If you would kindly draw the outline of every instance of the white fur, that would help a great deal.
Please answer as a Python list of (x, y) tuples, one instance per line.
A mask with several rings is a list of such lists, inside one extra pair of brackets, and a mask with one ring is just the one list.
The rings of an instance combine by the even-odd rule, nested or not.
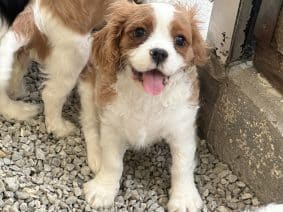
[[(82, 106), (82, 123), (86, 141), (87, 147), (93, 149), (87, 151), (88, 155), (88, 160), (92, 170), (97, 172), (96, 177), (92, 180), (85, 184), (84, 189), (87, 201), (94, 207), (104, 207), (112, 204), (119, 188), (119, 182), (123, 169), (123, 156), (126, 150), (129, 146), (138, 148), (150, 145), (164, 137), (170, 146), (173, 162), (171, 170), (172, 176), (172, 185), (168, 207), (169, 211), (194, 212), (199, 211), (202, 205), (202, 201), (195, 185), (193, 174), (195, 163), (194, 159), (196, 147), (195, 128), (195, 122), (198, 106), (190, 106), (188, 100), (191, 93), (192, 83), (187, 75), (189, 71), (195, 71), (196, 67), (191, 67), (190, 70), (183, 71), (184, 62), (181, 56), (168, 43), (173, 40), (169, 36), (169, 26), (172, 20), (172, 7), (161, 5), (160, 6), (153, 5), (154, 9), (159, 10), (154, 14), (159, 18), (158, 14), (167, 14), (167, 18), (161, 18), (151, 38), (146, 41), (144, 46), (138, 48), (132, 51), (136, 53), (130, 64), (127, 65), (125, 69), (119, 72), (117, 81), (114, 87), (118, 95), (112, 103), (97, 111), (92, 96), (94, 91), (89, 82), (81, 81), (79, 91), (81, 96)], [(131, 66), (144, 65), (138, 60), (145, 61), (147, 70), (149, 64), (145, 58), (143, 53), (148, 54), (148, 47), (165, 48), (169, 53), (169, 58), (178, 62), (167, 62), (162, 71), (169, 71), (173, 74), (165, 88), (159, 96), (149, 96), (141, 87), (138, 83), (133, 80)], [(101, 147), (102, 152), (97, 154)]]
[(5, 20), (5, 19), (0, 17), (0, 41), (1, 39), (8, 30), (8, 24)]
[(93, 88), (91, 84), (89, 83), (81, 82), (78, 87), (80, 95), (81, 107), (81, 118), (82, 128), (86, 142), (87, 146), (88, 164), (92, 171), (95, 173), (99, 170), (100, 166), (101, 152), (101, 150), (99, 142), (99, 123), (97, 115), (95, 106), (93, 104)]
[[(52, 48), (50, 55), (44, 61), (40, 61), (34, 50), (30, 52), (30, 57), (41, 63), (44, 67), (43, 71), (47, 74), (47, 80), (42, 95), (43, 100), (45, 105), (44, 110), (45, 110), (46, 122), (48, 132), (52, 132), (58, 136), (64, 136), (72, 132), (74, 128), (73, 124), (63, 119), (61, 114), (63, 105), (67, 97), (77, 82), (78, 76), (86, 64), (90, 54), (92, 42), (91, 34), (82, 35), (69, 29), (64, 25), (46, 9), (40, 6), (41, 0), (35, 0), (32, 5), (36, 27), (48, 38), (49, 43)], [(12, 82), (11, 77), (13, 69), (18, 69), (16, 65), (13, 68), (14, 59), (14, 55), (17, 50), (28, 42), (27, 38), (20, 37), (11, 30), (1, 39), (0, 52), (0, 104), (2, 107), (0, 113), (10, 119), (17, 119), (24, 120), (34, 116), (37, 112), (37, 107), (33, 105), (22, 107), (23, 103), (10, 100), (5, 92), (8, 82)], [(13, 70), (18, 74), (18, 70)], [(22, 76), (24, 74), (16, 76)], [(21, 81), (20, 79), (15, 81)]]
[(12, 68), (14, 60), (14, 55), (15, 53), (18, 49), (26, 44), (26, 40), (25, 39), (18, 36), (12, 31), (8, 31), (3, 37), (0, 41), (0, 56), (1, 54), (0, 61), (0, 86), (2, 87), (6, 87), (9, 80), (12, 72)]
[[(146, 42), (141, 45), (137, 48), (132, 50), (129, 57), (129, 60), (133, 67), (140, 72), (145, 72), (152, 69), (156, 68), (156, 63), (153, 62), (150, 54), (150, 50), (158, 47), (163, 49), (168, 52), (169, 56), (165, 63), (162, 64), (163, 73), (168, 76), (172, 75), (177, 69), (186, 65), (181, 55), (177, 53), (174, 47), (174, 40), (172, 40), (171, 32), (169, 23), (173, 20), (175, 11), (174, 7), (168, 4), (164, 4), (152, 3), (152, 6), (154, 10), (154, 14), (156, 18), (156, 26), (153, 32), (150, 36), (146, 41)], [(162, 9), (164, 15), (158, 15)]]

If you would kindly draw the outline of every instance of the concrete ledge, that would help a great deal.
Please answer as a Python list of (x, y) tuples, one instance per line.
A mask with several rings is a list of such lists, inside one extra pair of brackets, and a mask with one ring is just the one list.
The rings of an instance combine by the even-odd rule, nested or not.
[(211, 72), (202, 72), (201, 77), (204, 83), (202, 88), (204, 100), (211, 100), (209, 104), (205, 104), (201, 111), (200, 118), (201, 127), (205, 132), (207, 140), (211, 149), (225, 162), (229, 164), (234, 172), (254, 190), (259, 198), (264, 202), (283, 201), (283, 96), (278, 92), (252, 68), (244, 65), (238, 65), (229, 70), (225, 77), (218, 78)]

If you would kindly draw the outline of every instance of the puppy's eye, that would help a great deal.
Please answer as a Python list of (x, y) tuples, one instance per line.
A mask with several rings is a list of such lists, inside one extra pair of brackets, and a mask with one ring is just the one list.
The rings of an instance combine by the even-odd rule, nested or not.
[(136, 28), (133, 32), (133, 37), (137, 38), (141, 38), (145, 36), (146, 34), (146, 32), (144, 28), (138, 27), (140, 28)]
[(175, 37), (175, 45), (181, 47), (185, 46), (186, 42), (186, 40), (184, 36), (180, 35), (179, 35)]

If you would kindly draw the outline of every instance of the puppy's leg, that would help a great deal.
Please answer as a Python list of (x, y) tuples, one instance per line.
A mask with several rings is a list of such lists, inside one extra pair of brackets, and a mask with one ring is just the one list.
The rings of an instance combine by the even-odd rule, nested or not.
[(30, 63), (29, 55), (23, 52), (19, 52), (14, 58), (14, 63), (13, 67), (12, 76), (9, 82), (9, 85), (7, 91), (10, 97), (14, 99), (26, 96), (26, 91), (23, 78), (24, 76), (27, 72), (28, 66)]
[(75, 86), (77, 82), (79, 74), (83, 69), (86, 64), (89, 57), (90, 47), (89, 43), (89, 49), (85, 50), (87, 52), (83, 54), (79, 53), (83, 50), (78, 49), (82, 46), (75, 46), (71, 42), (69, 45), (59, 46), (61, 45), (54, 46), (51, 54), (47, 60), (45, 64), (46, 66), (45, 71), (48, 76), (48, 80), (45, 82), (44, 87), (42, 94), (42, 98), (44, 102), (44, 108), (46, 123), (47, 131), (54, 134), (59, 137), (65, 136), (69, 134), (74, 131), (75, 127), (72, 123), (62, 118), (62, 109), (67, 97)]
[(121, 177), (123, 169), (123, 156), (126, 149), (126, 145), (121, 140), (118, 134), (112, 129), (108, 126), (102, 126), (101, 131), (101, 141), (102, 153), (101, 166), (99, 171), (94, 179), (88, 182), (84, 186), (84, 190), (86, 199), (91, 206), (97, 208), (104, 207), (108, 207), (112, 205), (119, 188), (119, 181)]
[(1, 81), (0, 86), (2, 87), (6, 87), (8, 83), (11, 76), (14, 60), (14, 56), (18, 49), (22, 47), (25, 43), (25, 41), (20, 39), (16, 33), (12, 31), (8, 31), (5, 35), (0, 41), (0, 83)]
[(98, 172), (99, 168), (100, 168), (101, 154), (101, 149), (99, 141), (99, 122), (96, 111), (95, 112), (94, 95), (94, 89), (92, 84), (88, 82), (81, 80), (80, 81), (78, 91), (79, 91), (81, 104), (81, 120), (82, 128), (84, 135), (87, 147), (87, 154), (88, 164), (90, 168), (94, 173)]
[(171, 178), (171, 182), (170, 199), (168, 204), (168, 208), (169, 212), (179, 211), (180, 212), (187, 212), (185, 211), (195, 212), (200, 211), (202, 205), (202, 201), (198, 191), (194, 182), (194, 171), (195, 165), (194, 156), (195, 158), (196, 145), (194, 127), (186, 128), (186, 131), (179, 132), (175, 132), (173, 139), (168, 141), (169, 143), (172, 156)]
[(0, 45), (0, 103), (0, 114), (4, 116), (8, 119), (26, 120), (34, 116), (38, 113), (38, 106), (22, 102), (13, 101), (8, 97), (6, 89), (8, 88), (8, 84), (11, 77), (14, 60), (14, 56), (18, 49), (25, 45), (27, 41), (22, 37), (18, 35), (12, 30), (7, 32), (1, 40)]

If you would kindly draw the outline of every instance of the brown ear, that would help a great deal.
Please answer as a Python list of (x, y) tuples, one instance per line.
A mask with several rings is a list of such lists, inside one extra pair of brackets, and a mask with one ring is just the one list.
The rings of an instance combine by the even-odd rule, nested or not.
[(192, 28), (192, 46), (194, 54), (194, 56), (193, 63), (198, 66), (201, 66), (205, 64), (207, 60), (207, 46), (200, 32), (199, 27), (199, 22), (196, 17), (197, 9), (194, 7), (189, 10), (189, 15)]
[(128, 17), (130, 13), (129, 12), (132, 6), (132, 4), (124, 0), (121, 0), (112, 4), (108, 9), (108, 15), (109, 15), (106, 19), (107, 23), (103, 29), (99, 31), (94, 34), (93, 48), (93, 52), (96, 65), (103, 69), (107, 67), (110, 70), (116, 70), (119, 66), (121, 55), (119, 45), (125, 22), (126, 22)]
[(118, 33), (113, 33), (116, 31), (113, 29), (108, 25), (106, 25), (102, 30), (96, 33), (95, 32), (93, 43), (93, 50), (92, 48), (93, 54), (93, 59), (95, 64), (100, 68), (108, 67), (109, 65), (113, 65), (113, 69), (116, 65), (120, 54), (119, 51), (118, 44), (117, 40), (119, 35)]

